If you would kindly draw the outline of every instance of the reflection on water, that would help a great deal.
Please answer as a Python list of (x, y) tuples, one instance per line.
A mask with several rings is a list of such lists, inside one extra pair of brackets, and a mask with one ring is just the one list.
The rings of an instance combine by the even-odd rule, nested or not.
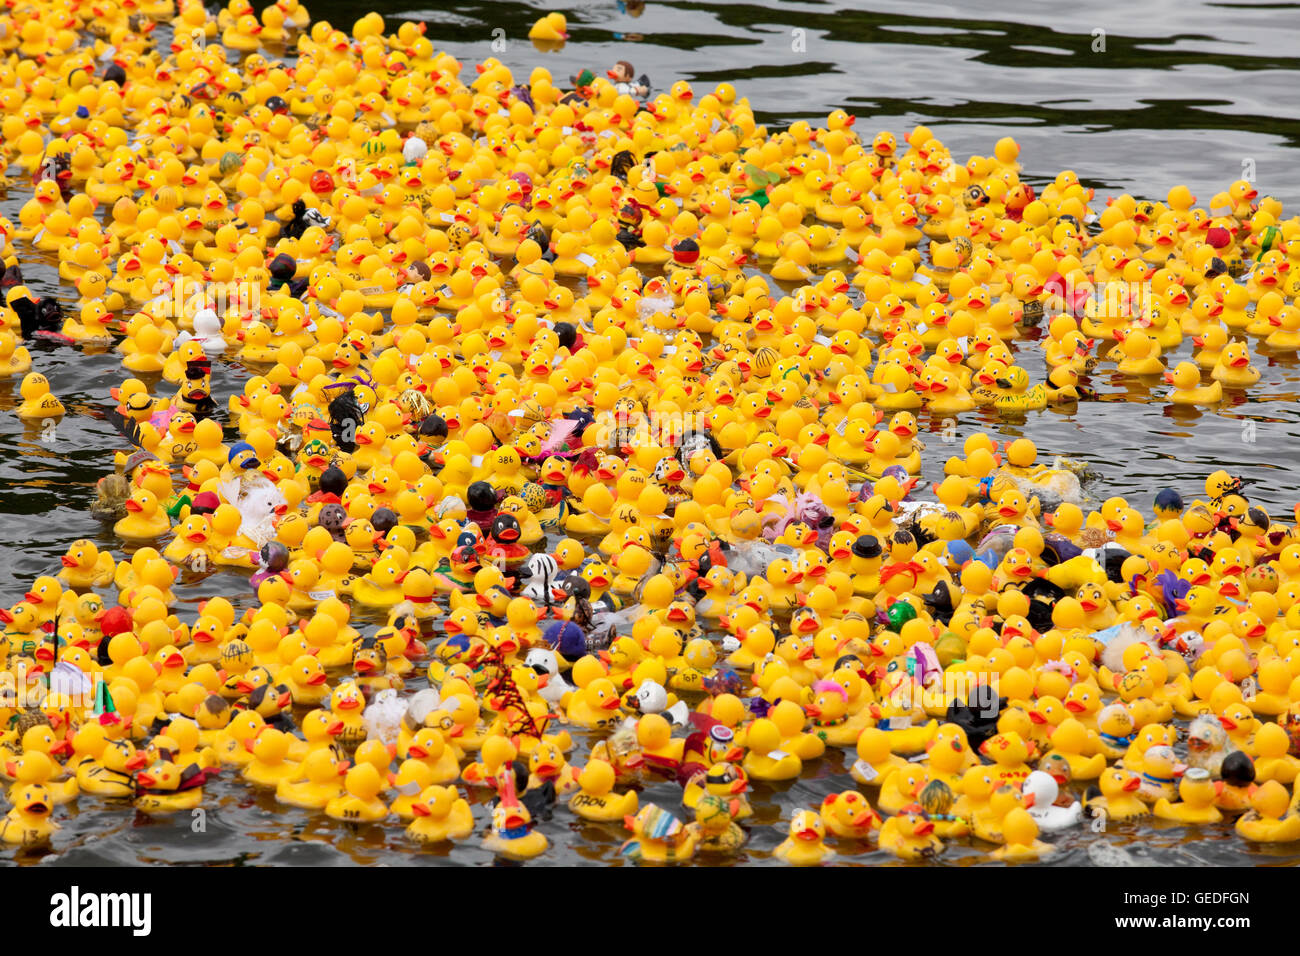
[[(556, 52), (539, 53), (524, 37), (542, 6), (484, 1), (422, 11), (382, 2), (390, 27), (403, 18), (426, 20), (434, 42), (469, 63), (495, 54), (520, 76), (542, 63), (560, 78), (626, 58), (661, 91), (682, 77), (701, 87), (729, 81), (754, 104), (760, 121), (776, 126), (843, 107), (859, 115), (858, 131), (905, 130), (923, 121), (957, 154), (988, 153), (997, 138), (1010, 134), (1020, 141), (1026, 178), (1040, 184), (1069, 167), (1103, 196), (1124, 192), (1161, 198), (1177, 182), (1206, 199), (1254, 166), (1260, 192), (1300, 205), (1300, 56), (1300, 19), (1286, 3), (1101, 2), (1046, 8), (1035, 0), (1003, 0), (1000, 13), (971, 17), (940, 3), (752, 3), (577, 1), (565, 4), (573, 40)], [(1189, 496), (1200, 492), (1202, 475), (1222, 464), (1259, 481), (1251, 496), (1275, 512), (1289, 513), (1300, 481), (1300, 367), (1295, 358), (1255, 355), (1261, 383), (1212, 410), (1166, 406), (1162, 386), (1101, 371), (1091, 379), (1098, 399), (1001, 421), (987, 408), (962, 416), (955, 434), (924, 414), (926, 479), (939, 478), (943, 462), (974, 429), (1034, 438), (1045, 455), (1059, 454), (1089, 463), (1093, 499), (1121, 493), (1148, 512), (1154, 491), (1170, 484)], [(111, 469), (120, 438), (102, 416), (108, 388), (126, 376), (115, 353), (34, 344), (30, 351), (70, 412), (51, 435), (9, 413), (18, 403), (15, 380), (0, 378), (0, 511), (7, 516), (0, 546), (0, 604), (12, 604), (35, 575), (53, 572), (69, 540), (85, 536), (108, 548), (116, 542), (87, 512), (95, 481)], [(153, 863), (326, 865), (345, 863), (489, 864), (492, 858), (473, 841), (451, 850), (412, 851), (396, 825), (350, 829), (251, 792), (228, 770), (207, 789), (205, 829), (197, 833), (186, 813), (156, 821), (89, 799), (72, 810), (47, 862), (72, 865)], [(1104, 837), (1081, 831), (1058, 837), (1060, 864), (1297, 862), (1294, 852), (1249, 846), (1223, 829), (1144, 826), (1115, 825)], [(759, 784), (745, 862), (764, 864), (781, 839), (789, 808), (851, 785), (841, 753), (832, 751), (800, 780), (776, 789)], [(562, 809), (541, 827), (553, 844), (543, 862), (613, 863), (625, 834), (618, 826), (583, 823)], [(243, 579), (229, 571), (198, 578), (187, 572), (180, 613), (191, 620), (198, 600), (218, 593), (248, 595)], [(366, 3), (310, 2), (312, 14), (348, 28)], [(34, 291), (73, 301), (52, 267), (25, 269)], [(214, 369), (214, 393), (221, 399), (240, 387), (246, 372), (225, 362)], [(1036, 381), (1044, 375), (1041, 349), (1029, 337), (1011, 346)], [(641, 798), (677, 810), (678, 787), (664, 782), (646, 787)], [(955, 845), (944, 862), (965, 866), (985, 859), (977, 848)], [(0, 212), (15, 220), (25, 192), (0, 196)], [(883, 864), (893, 859), (865, 848), (844, 862)], [(1171, 357), (1188, 357), (1190, 342)]]

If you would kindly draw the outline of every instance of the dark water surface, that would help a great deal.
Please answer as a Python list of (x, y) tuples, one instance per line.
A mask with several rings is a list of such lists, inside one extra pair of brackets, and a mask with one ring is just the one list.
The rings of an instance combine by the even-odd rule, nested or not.
[[(426, 20), (432, 40), (468, 63), (496, 54), (521, 77), (541, 62), (558, 78), (627, 58), (661, 90), (684, 77), (700, 91), (731, 81), (768, 125), (822, 119), (837, 106), (856, 113), (865, 139), (884, 127), (900, 135), (924, 121), (958, 158), (989, 153), (999, 136), (1016, 136), (1027, 180), (1040, 185), (1070, 167), (1102, 197), (1123, 192), (1161, 199), (1174, 184), (1187, 183), (1203, 203), (1253, 166), (1261, 194), (1278, 196), (1293, 215), (1300, 196), (1300, 3), (1113, 2), (1061, 5), (1019, 0), (990, 5), (813, 3), (771, 5), (653, 0), (635, 17), (624, 2), (567, 2), (571, 40), (561, 51), (542, 54), (526, 38), (528, 26), (550, 6), (486, 2), (419, 10), (381, 0), (390, 30), (402, 19)], [(978, 429), (1034, 438), (1042, 452), (1086, 460), (1096, 477), (1086, 488), (1095, 500), (1120, 492), (1149, 515), (1152, 494), (1165, 484), (1195, 496), (1207, 471), (1222, 466), (1259, 480), (1251, 498), (1285, 515), (1300, 496), (1300, 365), (1255, 354), (1263, 380), (1216, 411), (1175, 412), (1154, 390), (1112, 374), (1093, 375), (1100, 400), (1003, 423), (985, 409), (960, 418), (956, 439)], [(0, 606), (14, 603), (37, 574), (54, 573), (68, 542), (83, 535), (115, 549), (118, 543), (87, 511), (95, 481), (111, 469), (122, 440), (103, 417), (109, 387), (127, 376), (115, 352), (95, 353), (41, 343), (31, 346), (35, 368), (45, 373), (69, 410), (52, 435), (16, 418), (17, 379), (0, 379)], [(195, 833), (187, 814), (160, 821), (83, 798), (41, 862), (51, 864), (205, 863), (209, 864), (490, 863), (475, 839), (448, 852), (413, 852), (396, 824), (349, 830), (317, 814), (286, 808), (232, 780), (228, 769), (206, 792), (206, 830)], [(1056, 836), (1058, 864), (1283, 864), (1300, 859), (1294, 851), (1248, 845), (1226, 826), (1192, 829), (1157, 823)], [(774, 788), (758, 783), (746, 862), (763, 863), (784, 834), (790, 810), (852, 785), (842, 753), (833, 749), (798, 781)], [(543, 828), (553, 845), (540, 862), (608, 864), (626, 834), (619, 827), (585, 823), (561, 808)], [(249, 594), (241, 576), (220, 572), (185, 588), (179, 612), (188, 619), (203, 596)], [(346, 29), (369, 6), (361, 3), (309, 3), (311, 13)], [(76, 299), (51, 267), (26, 270), (36, 293)], [(245, 371), (219, 361), (213, 381), (220, 405), (241, 384)], [(680, 814), (678, 787), (659, 783), (641, 796)], [(926, 476), (935, 478), (951, 451), (934, 434), (925, 459)], [(1025, 340), (1014, 347), (1036, 381), (1043, 375), (1041, 349)], [(980, 849), (958, 843), (944, 857), (947, 863), (974, 864), (988, 859)], [(0, 194), (0, 211), (15, 221), (26, 190)], [(892, 863), (887, 853), (841, 855), (844, 863)], [(1188, 357), (1190, 342), (1169, 363)]]

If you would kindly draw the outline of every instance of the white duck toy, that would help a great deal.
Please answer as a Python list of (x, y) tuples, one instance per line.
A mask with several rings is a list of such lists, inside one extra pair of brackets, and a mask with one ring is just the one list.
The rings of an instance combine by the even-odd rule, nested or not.
[(678, 701), (670, 707), (668, 692), (662, 684), (651, 679), (644, 679), (637, 687), (633, 696), (634, 706), (641, 715), (660, 714), (678, 726), (685, 726), (689, 718), (690, 710), (683, 701)]
[(539, 695), (551, 705), (558, 706), (563, 698), (575, 688), (567, 683), (559, 672), (558, 660), (554, 652), (545, 648), (534, 648), (529, 650), (524, 659), (524, 666), (534, 670), (540, 676), (544, 675), (548, 678), (539, 690)]
[(193, 318), (193, 333), (182, 331), (176, 337), (176, 346), (191, 339), (197, 340), (203, 348), (205, 355), (209, 357), (223, 353), (228, 346), (222, 335), (222, 323), (216, 312), (208, 307), (197, 311)]
[(1022, 791), (1025, 796), (1025, 806), (1041, 831), (1048, 832), (1062, 830), (1078, 824), (1082, 818), (1082, 806), (1077, 800), (1067, 807), (1054, 805), (1060, 790), (1056, 781), (1050, 774), (1041, 771), (1033, 771), (1022, 784)]

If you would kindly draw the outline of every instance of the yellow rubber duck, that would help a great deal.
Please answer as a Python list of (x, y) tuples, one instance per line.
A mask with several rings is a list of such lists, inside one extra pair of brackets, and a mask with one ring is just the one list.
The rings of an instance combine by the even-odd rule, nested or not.
[(1275, 315), (1267, 316), (1272, 329), (1263, 342), (1268, 350), (1279, 353), (1288, 353), (1300, 350), (1300, 310), (1293, 306), (1285, 306)]
[(672, 727), (668, 720), (659, 714), (648, 714), (638, 719), (636, 727), (636, 735), (643, 760), (648, 764), (665, 772), (675, 773), (681, 764), (685, 741), (671, 737)]
[(403, 823), (409, 824), (416, 816), (413, 806), (423, 789), (433, 784), (431, 778), (432, 772), (426, 764), (414, 759), (406, 759), (401, 764), (396, 773), (387, 772), (388, 785), (398, 794), (390, 806), (390, 812)]
[(1172, 799), (1177, 789), (1177, 778), (1184, 773), (1186, 766), (1178, 762), (1172, 747), (1158, 744), (1147, 748), (1142, 757), (1141, 785), (1138, 791), (1139, 797), (1150, 804), (1161, 798)]
[(857, 759), (850, 768), (850, 774), (857, 782), (870, 786), (881, 786), (888, 775), (909, 764), (904, 758), (895, 755), (891, 752), (888, 734), (874, 727), (867, 727), (860, 732), (856, 745)]
[(300, 780), (287, 777), (280, 779), (276, 785), (276, 799), (279, 803), (307, 809), (323, 809), (330, 801), (342, 796), (342, 776), (347, 772), (348, 764), (339, 760), (331, 746), (326, 745), (308, 751), (298, 768)]
[(1002, 824), (1002, 833), (1005, 843), (990, 854), (993, 858), (1006, 862), (1018, 862), (1033, 861), (1056, 852), (1056, 848), (1051, 844), (1038, 840), (1039, 828), (1030, 813), (1022, 807), (1015, 807), (1008, 812)]
[(147, 489), (136, 488), (125, 503), (128, 514), (114, 524), (113, 530), (119, 537), (136, 540), (156, 538), (166, 533), (170, 528), (170, 518), (160, 507), (157, 497)]
[(972, 818), (972, 830), (975, 836), (987, 842), (1001, 844), (1005, 842), (1003, 827), (1006, 817), (1013, 809), (1021, 808), (1021, 794), (1015, 785), (1002, 784), (993, 790), (983, 811), (975, 813)]
[(25, 847), (47, 844), (60, 827), (50, 819), (53, 802), (46, 788), (38, 784), (28, 784), (19, 789), (10, 796), (13, 807), (0, 822), (0, 840), (8, 844)]
[(137, 793), (134, 802), (135, 809), (154, 816), (183, 811), (192, 811), (201, 805), (204, 796), (202, 786), (209, 772), (195, 763), (183, 765), (168, 758), (155, 761), (136, 775)]
[(1224, 347), (1211, 373), (1214, 380), (1229, 388), (1242, 389), (1255, 385), (1259, 381), (1261, 374), (1258, 368), (1251, 364), (1251, 357), (1247, 346), (1244, 342), (1232, 341)]
[(914, 861), (933, 859), (943, 852), (944, 845), (934, 832), (934, 824), (918, 804), (913, 803), (906, 806), (898, 814), (887, 819), (881, 827), (879, 835), (879, 846), (903, 860)]
[(902, 808), (916, 802), (919, 794), (926, 781), (926, 767), (908, 761), (907, 765), (890, 774), (881, 787), (875, 803), (882, 812), (891, 814), (901, 812)]
[(1288, 843), (1300, 840), (1300, 813), (1290, 810), (1287, 789), (1276, 780), (1271, 780), (1256, 788), (1250, 798), (1251, 809), (1238, 819), (1235, 825), (1236, 832), (1246, 839), (1262, 843)]
[(1200, 825), (1218, 823), (1224, 818), (1215, 803), (1223, 789), (1223, 781), (1213, 781), (1208, 771), (1201, 768), (1189, 768), (1178, 784), (1179, 802), (1173, 802), (1166, 798), (1158, 799), (1151, 810), (1159, 818), (1187, 824)]
[(1222, 382), (1216, 378), (1211, 384), (1202, 386), (1200, 369), (1193, 362), (1180, 362), (1173, 371), (1164, 372), (1164, 380), (1173, 387), (1167, 397), (1171, 403), (1185, 405), (1205, 405), (1216, 404), (1222, 400)]
[(697, 835), (696, 853), (732, 853), (741, 848), (747, 840), (747, 834), (737, 824), (732, 814), (733, 802), (713, 794), (704, 794), (695, 805), (695, 818), (690, 827)]
[(618, 709), (620, 702), (620, 696), (609, 678), (598, 677), (585, 686), (577, 689), (570, 697), (566, 707), (566, 716), (569, 721), (583, 727), (598, 728), (609, 726), (619, 721)]
[(263, 26), (251, 12), (238, 17), (236, 21), (225, 29), (222, 34), (221, 43), (223, 47), (245, 53), (253, 53), (259, 49), (261, 41), (259, 37), (263, 30)]
[[(254, 740), (266, 724), (260, 714), (252, 710), (235, 710), (228, 719), (224, 728), (211, 735), (209, 744), (217, 755), (221, 763), (241, 767), (253, 759), (253, 753), (245, 743)], [(253, 677), (259, 668), (249, 668), (246, 674)], [(261, 679), (269, 680), (262, 668)], [(250, 685), (244, 682), (245, 687)]]
[(1063, 757), (1069, 766), (1072, 779), (1087, 780), (1098, 778), (1106, 766), (1106, 757), (1100, 753), (1088, 753), (1097, 747), (1097, 741), (1088, 731), (1082, 722), (1072, 717), (1064, 719), (1048, 736), (1052, 747), (1048, 753)]
[(549, 843), (545, 835), (534, 827), (530, 812), (515, 796), (512, 774), (507, 773), (504, 778), (501, 797), (492, 813), (490, 833), (483, 841), (484, 848), (508, 859), (525, 860), (537, 857), (548, 849)]
[(783, 699), (770, 709), (767, 716), (776, 724), (781, 735), (781, 748), (795, 755), (802, 761), (817, 759), (825, 753), (827, 742), (818, 733), (806, 731), (807, 719), (804, 709), (793, 701)]
[(137, 752), (129, 740), (110, 740), (102, 736), (86, 743), (88, 747), (76, 769), (77, 784), (81, 792), (99, 796), (122, 799), (134, 796), (135, 787), (134, 772), (146, 765), (148, 756), (143, 752)]
[(999, 388), (1003, 389), (1004, 393), (997, 396), (993, 404), (998, 413), (1016, 415), (1031, 411), (1045, 408), (1047, 403), (1047, 392), (1046, 385), (1042, 383), (1030, 386), (1028, 374), (1021, 366), (1010, 366), (995, 381)]
[(405, 834), (415, 842), (424, 845), (463, 840), (470, 836), (474, 829), (474, 818), (469, 804), (454, 786), (435, 786), (426, 787), (411, 806), (414, 817), (406, 829)]
[(116, 564), (111, 554), (107, 551), (101, 552), (93, 542), (85, 538), (74, 541), (65, 554), (61, 558), (62, 568), (56, 577), (70, 587), (79, 590), (106, 586), (113, 580)]
[(18, 346), (14, 333), (6, 329), (0, 329), (0, 377), (24, 374), (30, 371), (32, 362), (30, 352), (26, 347)]
[(325, 807), (325, 813), (333, 819), (353, 823), (381, 821), (389, 815), (389, 808), (379, 796), (385, 782), (373, 764), (361, 762), (347, 770), (344, 781), (345, 793), (330, 800)]
[(430, 769), (430, 784), (445, 784), (454, 782), (460, 775), (460, 769), (456, 751), (448, 744), (439, 730), (429, 727), (425, 727), (416, 732), (406, 748), (408, 758), (418, 761)]
[[(60, 778), (64, 770), (50, 754), (42, 750), (34, 748), (25, 751), (15, 759), (6, 762), (5, 774), (15, 781), (12, 792), (17, 792), (22, 786), (37, 784), (45, 787), (54, 805), (61, 805), (76, 799), (79, 791), (75, 776)], [(11, 793), (11, 802), (16, 802)]]
[(352, 590), (352, 595), (356, 601), (371, 607), (391, 607), (403, 601), (403, 592), (401, 586), (401, 579), (406, 570), (404, 563), (406, 559), (405, 553), (399, 548), (389, 550), (373, 566), (369, 574), (354, 579)]
[(468, 785), (495, 787), (497, 779), (518, 755), (518, 749), (511, 740), (499, 734), (494, 734), (486, 738), (479, 750), (480, 760), (466, 766), (462, 772), (461, 781)]
[(1133, 741), (1135, 727), (1132, 715), (1123, 704), (1118, 702), (1106, 706), (1097, 714), (1096, 725), (1098, 739), (1097, 748), (1099, 754), (1109, 760), (1121, 759)]
[(793, 814), (790, 821), (788, 838), (776, 847), (773, 852), (774, 856), (796, 866), (806, 866), (817, 865), (831, 860), (837, 855), (835, 851), (825, 845), (824, 840), (826, 828), (818, 811), (802, 809)]
[(15, 413), (21, 418), (31, 420), (58, 418), (65, 414), (65, 408), (58, 398), (50, 391), (48, 379), (42, 374), (30, 371), (23, 379), (20, 385), (20, 393), (22, 400)]
[(794, 779), (802, 773), (802, 762), (798, 756), (781, 749), (781, 733), (776, 723), (766, 718), (760, 718), (750, 725), (746, 739), (747, 752), (742, 765), (749, 777), (756, 780), (775, 781)]
[(1212, 370), (1218, 366), (1223, 348), (1228, 342), (1228, 331), (1220, 324), (1216, 323), (1210, 326), (1198, 335), (1193, 335), (1192, 340), (1196, 350), (1192, 358), (1202, 369)]
[(563, 13), (552, 12), (537, 20), (530, 28), (528, 35), (530, 40), (554, 43), (562, 43), (568, 39), (567, 20)]
[(1117, 362), (1117, 369), (1120, 374), (1129, 376), (1162, 375), (1166, 369), (1160, 355), (1160, 348), (1156, 341), (1144, 331), (1139, 329), (1134, 331), (1117, 330), (1116, 336), (1119, 340), (1123, 357)]
[(578, 776), (577, 781), (580, 790), (569, 799), (569, 808), (577, 815), (585, 819), (600, 822), (617, 822), (635, 814), (638, 806), (638, 794), (632, 789), (621, 795), (613, 791), (617, 774), (612, 765), (606, 761), (598, 759), (590, 759)]
[(847, 747), (858, 744), (862, 732), (871, 722), (871, 712), (866, 706), (860, 707), (856, 714), (849, 715), (849, 692), (843, 685), (833, 680), (815, 683), (814, 688), (815, 693), (813, 699), (804, 709), (811, 722), (810, 730), (831, 746)]
[(845, 839), (867, 840), (872, 833), (880, 829), (882, 822), (881, 817), (875, 812), (862, 794), (855, 790), (847, 790), (840, 793), (829, 794), (823, 801), (820, 810), (821, 818), (827, 830), (834, 836)]
[(1300, 770), (1300, 759), (1289, 754), (1290, 739), (1286, 730), (1277, 723), (1263, 723), (1255, 735), (1254, 742), (1256, 750), (1255, 765), (1256, 781), (1262, 783), (1273, 779), (1284, 784), (1293, 784)]
[(802, 238), (797, 238), (785, 243), (780, 250), (776, 263), (770, 268), (769, 273), (774, 279), (784, 282), (807, 282), (813, 275), (811, 268), (813, 257), (812, 251), (807, 241)]
[(252, 739), (245, 741), (244, 745), (254, 757), (241, 769), (241, 777), (253, 784), (265, 787), (277, 787), (281, 780), (292, 779), (300, 774), (300, 765), (287, 759), (291, 737), (274, 727), (266, 726)]

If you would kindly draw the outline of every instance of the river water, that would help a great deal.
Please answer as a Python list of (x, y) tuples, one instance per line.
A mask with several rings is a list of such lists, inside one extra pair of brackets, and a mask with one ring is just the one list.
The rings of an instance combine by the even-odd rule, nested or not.
[[(525, 36), (545, 8), (519, 3), (454, 3), (435, 10), (380, 4), (391, 30), (402, 18), (427, 21), (429, 37), (468, 64), (494, 54), (520, 76), (542, 63), (558, 78), (628, 60), (660, 90), (683, 78), (702, 91), (727, 80), (751, 101), (760, 121), (778, 127), (798, 119), (821, 120), (837, 106), (854, 112), (865, 138), (886, 127), (900, 136), (921, 121), (958, 156), (990, 153), (997, 138), (1012, 134), (1020, 143), (1025, 178), (1039, 186), (1069, 167), (1102, 197), (1124, 192), (1160, 200), (1174, 184), (1186, 183), (1203, 202), (1246, 174), (1293, 212), (1300, 198), (1300, 4), (1166, 1), (1062, 5), (1003, 0), (1000, 12), (936, 3), (875, 3), (575, 2), (565, 6), (572, 38), (560, 52), (538, 52)], [(1200, 493), (1204, 473), (1221, 466), (1257, 480), (1251, 499), (1287, 516), (1300, 495), (1300, 367), (1296, 359), (1255, 356), (1262, 381), (1216, 410), (1177, 412), (1153, 389), (1111, 373), (1092, 376), (1099, 399), (1002, 422), (986, 409), (960, 417), (954, 441), (977, 429), (1034, 439), (1043, 453), (1083, 460), (1094, 476), (1085, 489), (1095, 499), (1122, 493), (1149, 515), (1153, 493), (1168, 484), (1189, 497)], [(117, 356), (42, 343), (32, 346), (33, 358), (69, 411), (52, 432), (16, 419), (17, 379), (0, 380), (0, 605), (15, 603), (35, 575), (55, 572), (68, 542), (80, 536), (120, 550), (120, 543), (87, 513), (97, 479), (111, 470), (122, 440), (104, 418), (108, 388), (126, 377)], [(448, 852), (413, 852), (396, 825), (349, 830), (317, 815), (284, 807), (232, 780), (229, 769), (207, 791), (203, 829), (183, 815), (160, 821), (84, 798), (41, 862), (51, 864), (204, 863), (208, 864), (489, 863), (492, 857), (472, 840)], [(1190, 829), (1157, 823), (1056, 836), (1058, 865), (1295, 863), (1295, 852), (1250, 846), (1225, 826)], [(784, 836), (790, 810), (852, 785), (842, 754), (833, 750), (790, 785), (758, 785), (744, 862), (762, 864)], [(612, 825), (586, 824), (561, 808), (543, 828), (553, 843), (543, 862), (610, 864), (627, 833)], [(252, 596), (238, 575), (218, 573), (185, 587), (179, 613), (190, 618), (199, 599), (216, 594)], [(76, 296), (51, 267), (25, 258), (30, 287), (72, 303)], [(924, 473), (934, 480), (948, 455), (938, 423), (922, 419), (930, 434)], [(248, 373), (226, 361), (215, 365), (214, 392), (221, 405)], [(315, 3), (312, 14), (348, 29), (363, 8), (357, 4)], [(647, 787), (641, 797), (681, 813), (675, 785)], [(958, 843), (944, 859), (962, 865), (988, 861), (983, 849)], [(1017, 353), (1035, 381), (1044, 374), (1040, 349), (1021, 341)], [(0, 194), (0, 211), (15, 221), (26, 190)], [(845, 863), (890, 863), (887, 853), (864, 852), (840, 857)]]

